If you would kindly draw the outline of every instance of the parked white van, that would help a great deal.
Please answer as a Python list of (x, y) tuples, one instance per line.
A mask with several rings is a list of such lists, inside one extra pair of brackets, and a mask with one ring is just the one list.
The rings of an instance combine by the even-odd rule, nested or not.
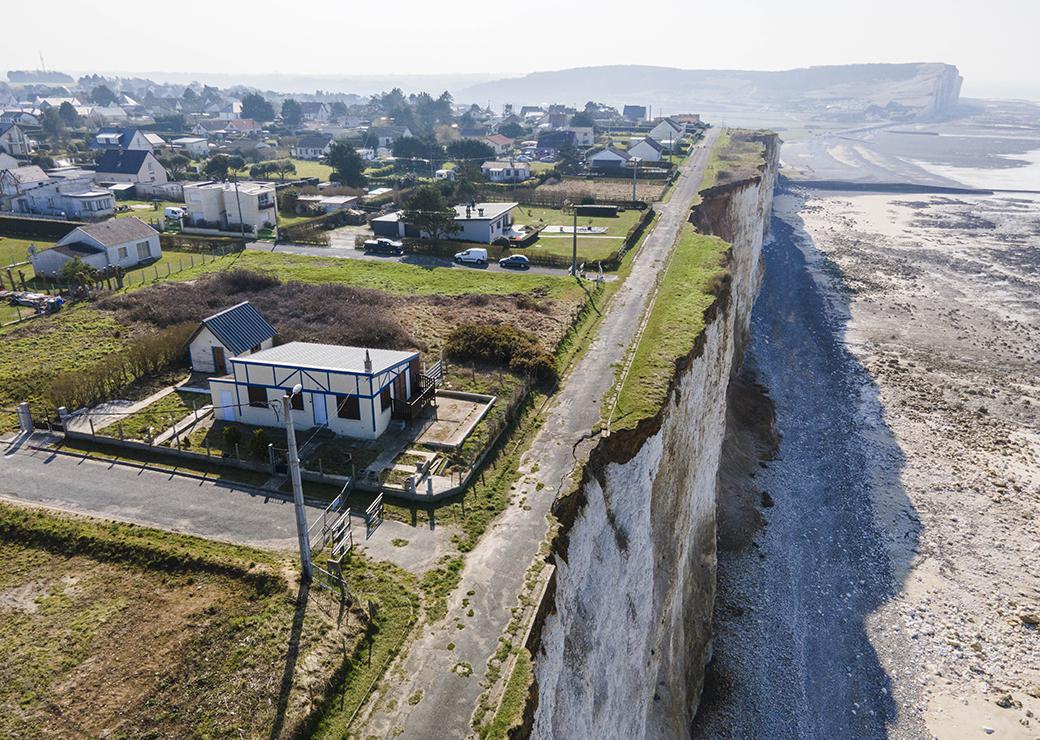
[(455, 261), (459, 263), (488, 264), (488, 253), (486, 248), (470, 248), (454, 255)]
[(184, 217), (185, 213), (185, 209), (178, 207), (166, 207), (164, 213), (166, 219), (178, 220)]

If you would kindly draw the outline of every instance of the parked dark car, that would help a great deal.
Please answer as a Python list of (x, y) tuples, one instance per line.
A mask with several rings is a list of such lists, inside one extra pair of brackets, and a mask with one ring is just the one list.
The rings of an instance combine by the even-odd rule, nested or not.
[(369, 253), (392, 255), (400, 255), (404, 253), (403, 242), (392, 240), (388, 238), (378, 238), (373, 240), (366, 240), (364, 243), (364, 252)]
[(498, 261), (499, 267), (517, 269), (528, 269), (530, 265), (529, 260), (526, 256), (517, 254), (502, 258)]

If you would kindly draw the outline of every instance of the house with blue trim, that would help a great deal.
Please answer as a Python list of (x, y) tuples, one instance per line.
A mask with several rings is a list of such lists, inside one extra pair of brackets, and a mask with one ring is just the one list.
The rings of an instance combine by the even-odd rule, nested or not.
[(393, 419), (412, 419), (432, 400), (435, 392), (433, 385), (420, 371), (420, 353), (415, 352), (298, 342), (291, 342), (230, 359), (230, 372), (227, 376), (210, 378), (209, 384), (216, 418), (224, 421), (276, 427), (284, 425), (281, 400), (298, 383), (304, 390), (292, 399), (293, 423), (296, 429), (325, 427), (337, 434), (355, 438), (376, 439), (385, 432)]

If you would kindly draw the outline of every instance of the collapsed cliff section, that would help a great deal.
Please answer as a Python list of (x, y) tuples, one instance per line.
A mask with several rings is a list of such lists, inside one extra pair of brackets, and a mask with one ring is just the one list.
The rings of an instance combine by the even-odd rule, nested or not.
[(760, 252), (770, 213), (780, 144), (774, 135), (756, 134), (763, 145), (759, 166), (742, 179), (706, 190), (691, 219), (701, 233), (720, 237), (730, 245), (724, 254), (725, 276), (707, 285), (712, 297), (700, 317), (704, 327), (676, 358), (662, 402), (648, 414), (600, 437), (591, 451), (576, 490), (553, 507), (560, 526), (553, 550), (556, 572), (534, 656), (531, 720), (535, 737), (686, 737), (702, 691), (704, 668), (711, 653), (711, 625), (715, 591), (716, 489), (726, 422), (726, 392), (747, 338), (751, 310), (761, 279)]

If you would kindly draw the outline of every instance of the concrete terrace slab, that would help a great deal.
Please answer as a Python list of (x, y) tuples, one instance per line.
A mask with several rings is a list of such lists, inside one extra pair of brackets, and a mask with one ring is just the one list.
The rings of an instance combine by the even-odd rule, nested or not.
[(422, 420), (422, 428), (415, 440), (417, 444), (425, 444), (436, 447), (459, 447), (476, 425), (486, 414), (494, 403), (493, 399), (485, 402), (442, 395), (438, 394), (436, 403)]

